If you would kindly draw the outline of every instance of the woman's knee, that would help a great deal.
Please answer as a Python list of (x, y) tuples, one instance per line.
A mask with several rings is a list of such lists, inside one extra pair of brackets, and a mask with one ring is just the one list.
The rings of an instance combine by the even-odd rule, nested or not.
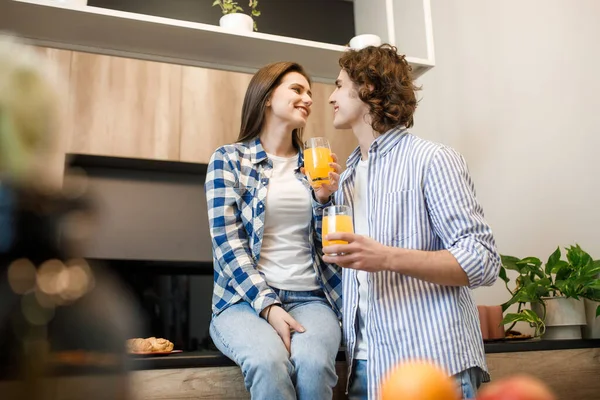
[(282, 351), (277, 348), (264, 349), (249, 356), (241, 363), (241, 367), (244, 374), (261, 375), (273, 377), (284, 376), (288, 376), (292, 374), (293, 367), (288, 354), (284, 346)]
[(318, 353), (305, 353), (294, 356), (292, 360), (296, 372), (305, 375), (309, 375), (314, 377), (318, 380), (322, 375), (335, 374), (335, 357), (328, 355), (324, 352), (320, 352)]

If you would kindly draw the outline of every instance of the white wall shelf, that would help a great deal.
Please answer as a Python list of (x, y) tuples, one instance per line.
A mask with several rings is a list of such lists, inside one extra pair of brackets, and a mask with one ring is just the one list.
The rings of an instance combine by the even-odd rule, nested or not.
[[(418, 60), (422, 65), (426, 65), (430, 68), (435, 65), (433, 32), (430, 0), (353, 0), (354, 6), (355, 30), (357, 35), (370, 33), (378, 35), (383, 42), (395, 45), (400, 53), (406, 54), (409, 61)], [(422, 71), (419, 75), (426, 71)]]
[[(16, 34), (26, 38), (38, 45), (110, 55), (252, 73), (262, 66), (270, 62), (286, 60), (296, 61), (302, 64), (315, 81), (333, 83), (339, 71), (338, 60), (345, 47), (336, 45), (255, 32), (240, 34), (229, 32), (216, 25), (204, 24), (140, 14), (49, 0), (0, 0), (0, 31)], [(407, 57), (415, 73), (418, 77), (432, 67), (433, 63), (426, 58)]]

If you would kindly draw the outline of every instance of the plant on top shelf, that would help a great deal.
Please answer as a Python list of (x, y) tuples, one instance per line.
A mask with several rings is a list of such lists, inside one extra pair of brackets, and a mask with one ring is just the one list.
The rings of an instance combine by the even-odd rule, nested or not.
[[(212, 6), (220, 6), (223, 15), (226, 15), (236, 13), (243, 13), (244, 9), (239, 5), (237, 1), (231, 0), (214, 0)], [(257, 26), (254, 18), (258, 17), (262, 14), (258, 9), (258, 0), (249, 0), (248, 5), (250, 9), (250, 14), (254, 22), (253, 21), (254, 30), (257, 31)]]
[[(543, 335), (545, 331), (546, 307), (545, 301), (553, 297), (563, 297), (576, 299), (585, 298), (595, 301), (600, 301), (600, 280), (597, 276), (600, 272), (600, 260), (595, 260), (578, 245), (567, 247), (566, 260), (561, 259), (560, 246), (552, 253), (544, 267), (541, 260), (532, 256), (521, 259), (511, 256), (501, 255), (502, 264), (499, 276), (505, 283), (507, 289), (512, 295), (511, 299), (502, 305), (503, 312), (512, 304), (518, 304), (517, 313), (508, 313), (503, 319), (502, 324), (512, 324), (507, 330), (511, 329), (517, 322), (522, 321), (530, 324), (535, 330), (535, 337)], [(518, 272), (519, 276), (515, 279), (515, 288), (511, 290), (508, 284), (510, 280), (506, 270), (512, 270)], [(539, 304), (542, 310), (542, 316), (531, 310), (522, 308), (526, 303)], [(596, 316), (600, 315), (600, 305), (596, 310)]]

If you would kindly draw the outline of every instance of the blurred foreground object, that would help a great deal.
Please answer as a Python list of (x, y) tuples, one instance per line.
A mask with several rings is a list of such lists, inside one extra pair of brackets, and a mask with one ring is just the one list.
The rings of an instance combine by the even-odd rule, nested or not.
[(58, 130), (63, 102), (62, 93), (67, 92), (59, 89), (63, 86), (56, 67), (36, 53), (32, 47), (26, 46), (14, 37), (0, 34), (0, 181), (11, 181), (20, 186), (33, 185), (45, 186), (48, 163), (57, 153), (60, 136)]
[(556, 397), (544, 383), (537, 379), (529, 376), (521, 375), (509, 377), (493, 381), (482, 388), (476, 400), (556, 400)]
[(399, 364), (388, 376), (381, 386), (381, 400), (460, 400), (458, 388), (454, 379), (446, 374), (443, 370), (432, 363), (425, 361), (412, 361)]
[(92, 266), (82, 257), (85, 241), (92, 235), (95, 217), (94, 205), (87, 191), (85, 176), (74, 174), (66, 179), (62, 188), (48, 186), (43, 174), (57, 140), (56, 128), (60, 114), (58, 108), (60, 95), (50, 77), (52, 67), (31, 48), (22, 44), (16, 39), (0, 35), (0, 391), (2, 399), (128, 399), (126, 340), (138, 330), (138, 314), (129, 295), (115, 278), (98, 266)]

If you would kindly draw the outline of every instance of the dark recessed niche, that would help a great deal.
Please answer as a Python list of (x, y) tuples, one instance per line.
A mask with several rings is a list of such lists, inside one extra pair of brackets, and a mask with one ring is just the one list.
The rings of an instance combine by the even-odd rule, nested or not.
[[(262, 15), (256, 19), (259, 32), (332, 44), (345, 45), (355, 35), (353, 2), (345, 0), (260, 0), (258, 5)], [(88, 0), (88, 5), (98, 7), (202, 23), (218, 25), (219, 19), (222, 15), (218, 7), (212, 7), (212, 0)], [(238, 3), (243, 7), (247, 6), (247, 0), (239, 0)]]
[(204, 186), (206, 165), (200, 164), (126, 158), (70, 154), (67, 171), (77, 168), (82, 169), (87, 177), (90, 195), (95, 204), (99, 214), (92, 238), (86, 248), (85, 257), (105, 259), (127, 259), (161, 261), (212, 262), (212, 251)]
[(99, 217), (91, 238), (84, 250), (84, 256), (92, 264), (109, 270), (123, 283), (140, 311), (143, 325), (136, 337), (154, 336), (167, 338), (175, 343), (176, 348), (184, 351), (215, 350), (207, 332), (210, 322), (213, 279), (212, 251), (204, 189), (206, 165), (202, 164), (76, 154), (68, 154), (67, 172), (82, 169), (87, 177), (89, 194), (96, 205)]

